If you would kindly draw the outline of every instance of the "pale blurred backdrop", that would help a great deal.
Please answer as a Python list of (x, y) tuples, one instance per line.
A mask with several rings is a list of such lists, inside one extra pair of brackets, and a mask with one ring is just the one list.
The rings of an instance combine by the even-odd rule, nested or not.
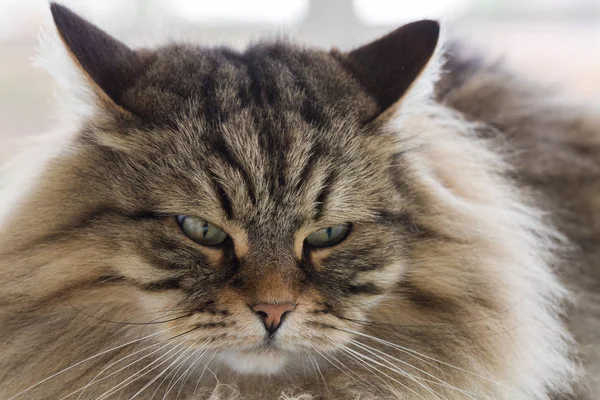
[[(502, 59), (512, 68), (541, 82), (562, 87), (566, 96), (575, 97), (600, 107), (600, 0), (71, 0), (62, 2), (128, 44), (144, 44), (176, 38), (185, 38), (208, 44), (228, 44), (238, 47), (261, 38), (288, 37), (321, 47), (335, 46), (345, 50), (374, 38), (408, 21), (425, 18), (439, 18), (447, 25), (452, 36), (464, 39), (472, 48), (485, 54), (492, 60)], [(16, 150), (15, 143), (49, 129), (54, 122), (53, 113), (52, 83), (44, 71), (35, 68), (31, 61), (35, 54), (36, 36), (41, 27), (50, 23), (48, 0), (0, 0), (0, 164)]]

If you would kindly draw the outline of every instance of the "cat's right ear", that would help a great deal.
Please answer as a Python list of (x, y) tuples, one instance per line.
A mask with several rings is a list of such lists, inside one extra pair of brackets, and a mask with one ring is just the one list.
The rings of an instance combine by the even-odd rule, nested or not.
[(51, 3), (51, 11), (60, 39), (74, 62), (86, 78), (94, 91), (105, 104), (129, 111), (123, 101), (123, 96), (127, 89), (132, 86), (136, 78), (147, 65), (149, 60), (140, 53), (135, 51), (78, 15), (65, 6), (55, 3)]

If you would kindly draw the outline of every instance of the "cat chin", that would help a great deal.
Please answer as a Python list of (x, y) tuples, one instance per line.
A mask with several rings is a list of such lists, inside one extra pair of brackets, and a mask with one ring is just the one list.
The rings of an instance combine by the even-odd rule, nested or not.
[(217, 357), (235, 372), (246, 375), (274, 375), (282, 371), (289, 358), (285, 353), (278, 351), (237, 351), (231, 350), (222, 352)]

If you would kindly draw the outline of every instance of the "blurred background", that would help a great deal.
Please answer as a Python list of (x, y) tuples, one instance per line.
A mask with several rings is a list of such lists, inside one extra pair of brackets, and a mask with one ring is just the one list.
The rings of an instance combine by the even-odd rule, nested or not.
[[(600, 107), (600, 0), (72, 0), (62, 2), (117, 37), (132, 45), (142, 45), (162, 40), (185, 38), (209, 44), (225, 44), (238, 47), (261, 38), (290, 37), (312, 45), (348, 49), (374, 38), (408, 21), (424, 18), (441, 18), (447, 25), (452, 36), (462, 38), (475, 50), (483, 53), (493, 60), (503, 59), (510, 67), (545, 83), (562, 87), (565, 95), (592, 102)], [(53, 122), (52, 82), (46, 73), (31, 64), (35, 53), (37, 32), (51, 22), (47, 0), (0, 0), (0, 164), (14, 151), (16, 142), (48, 130)]]

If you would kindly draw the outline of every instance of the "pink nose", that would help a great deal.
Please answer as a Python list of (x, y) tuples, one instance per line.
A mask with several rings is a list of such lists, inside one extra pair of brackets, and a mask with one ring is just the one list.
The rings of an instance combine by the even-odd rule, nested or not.
[(286, 314), (294, 310), (297, 305), (290, 303), (276, 304), (260, 303), (251, 307), (263, 320), (266, 329), (270, 335), (273, 335), (280, 325), (281, 325), (282, 321)]

